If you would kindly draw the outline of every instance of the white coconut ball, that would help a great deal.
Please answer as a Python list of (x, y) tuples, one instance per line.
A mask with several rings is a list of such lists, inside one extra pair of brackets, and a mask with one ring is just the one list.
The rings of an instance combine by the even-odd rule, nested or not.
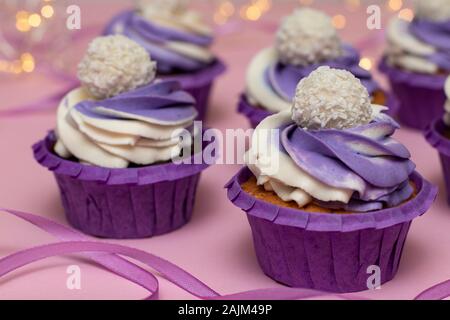
[(415, 14), (418, 18), (422, 18), (427, 20), (438, 21), (443, 21), (450, 20), (450, 0), (415, 0)]
[(150, 83), (156, 77), (156, 62), (152, 61), (149, 54), (145, 49), (135, 42), (122, 35), (113, 35), (95, 38), (90, 44), (85, 55), (78, 66), (78, 77), (81, 83), (92, 96), (97, 99), (103, 99), (112, 97)]
[(187, 10), (189, 1), (187, 0), (137, 0), (137, 6), (138, 10), (142, 13), (144, 17), (150, 17), (156, 14), (170, 15), (174, 15), (182, 13)]
[(276, 40), (276, 47), (280, 61), (286, 64), (297, 66), (304, 66), (336, 58), (342, 55), (342, 44), (340, 39), (330, 17), (319, 11), (307, 8), (298, 9), (291, 15), (284, 19), (277, 33)]
[(327, 67), (320, 67), (314, 71), (307, 77), (301, 80), (297, 87), (292, 109), (292, 118), (300, 127), (313, 130), (322, 129), (345, 129), (367, 124), (372, 120), (372, 109), (369, 94), (366, 88), (362, 85), (361, 81), (348, 71), (335, 69)]

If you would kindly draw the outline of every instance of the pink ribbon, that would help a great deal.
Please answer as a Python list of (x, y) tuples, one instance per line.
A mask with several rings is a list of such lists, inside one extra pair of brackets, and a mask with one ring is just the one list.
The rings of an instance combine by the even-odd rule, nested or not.
[[(148, 290), (151, 294), (145, 299), (157, 299), (159, 287), (158, 281), (155, 275), (120, 256), (125, 256), (140, 262), (153, 269), (161, 276), (199, 299), (210, 300), (283, 300), (305, 299), (318, 297), (331, 296), (348, 300), (359, 300), (364, 298), (346, 294), (336, 295), (316, 290), (287, 288), (282, 287), (277, 288), (253, 290), (233, 294), (221, 295), (192, 275), (174, 264), (162, 258), (147, 252), (126, 246), (97, 241), (73, 229), (40, 216), (14, 210), (0, 208), (4, 212), (22, 219), (58, 238), (61, 241), (51, 244), (43, 245), (17, 252), (0, 259), (0, 277), (28, 264), (50, 257), (67, 254), (81, 253), (106, 269)], [(419, 300), (428, 300), (443, 299), (450, 296), (450, 280), (449, 280), (424, 291), (415, 298)]]

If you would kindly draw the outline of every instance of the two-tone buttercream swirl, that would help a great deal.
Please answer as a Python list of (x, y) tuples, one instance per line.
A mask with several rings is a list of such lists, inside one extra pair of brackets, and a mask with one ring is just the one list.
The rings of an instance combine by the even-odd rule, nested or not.
[[(295, 89), (299, 81), (307, 76), (320, 66), (327, 66), (347, 70), (360, 79), (371, 95), (380, 89), (379, 85), (375, 82), (370, 73), (359, 66), (360, 54), (351, 46), (341, 43), (329, 17), (318, 11), (310, 9), (300, 9), (285, 19), (278, 32), (276, 46), (262, 50), (251, 62), (247, 70), (246, 89), (247, 98), (251, 104), (259, 106), (271, 112), (277, 112), (289, 109), (295, 93)], [(294, 40), (299, 43), (285, 43)]]
[(144, 2), (135, 10), (123, 12), (117, 16), (109, 23), (104, 32), (106, 34), (121, 34), (135, 41), (145, 48), (151, 55), (158, 65), (158, 72), (161, 74), (168, 74), (182, 72), (191, 72), (200, 70), (212, 64), (216, 60), (209, 48), (213, 40), (212, 32), (201, 20), (197, 14), (183, 7), (163, 5), (168, 10), (162, 10), (161, 7), (152, 1)]
[(58, 141), (54, 150), (61, 156), (67, 158), (73, 156), (83, 162), (103, 167), (114, 168), (125, 168), (131, 165), (146, 165), (170, 160), (173, 156), (179, 154), (183, 147), (183, 141), (175, 134), (182, 129), (191, 130), (193, 122), (197, 115), (194, 98), (187, 93), (179, 89), (178, 83), (171, 81), (158, 82), (103, 100), (94, 100), (83, 87), (69, 93), (60, 104), (57, 115), (57, 131)]
[(428, 1), (417, 1), (416, 11), (416, 15), (412, 22), (409, 22), (395, 17), (390, 23), (387, 34), (388, 42), (388, 48), (386, 53), (388, 63), (395, 66), (414, 72), (429, 74), (446, 73), (450, 73), (450, 1), (446, 0), (432, 0)]
[[(269, 117), (262, 121), (255, 131), (251, 148), (246, 159), (249, 168), (257, 178), (257, 183), (267, 190), (275, 192), (283, 201), (296, 201), (300, 209), (312, 202), (329, 209), (342, 209), (349, 212), (365, 212), (399, 205), (411, 197), (414, 191), (408, 179), (416, 167), (410, 160), (410, 154), (404, 146), (391, 137), (399, 127), (394, 120), (382, 112), (385, 108), (372, 104), (370, 118), (362, 118), (354, 122), (351, 126), (345, 120), (347, 116), (345, 111), (337, 112), (320, 128), (312, 129), (298, 125), (298, 120), (294, 122), (292, 112), (287, 110)], [(340, 72), (326, 67), (312, 73), (310, 77), (327, 78), (338, 83), (344, 71)], [(327, 94), (334, 91), (336, 101), (343, 97), (342, 93), (349, 88), (338, 85), (328, 91), (326, 82), (321, 89)], [(365, 114), (359, 108), (359, 98), (347, 103), (353, 105), (356, 113)], [(331, 100), (326, 99), (319, 104), (328, 104)], [(299, 91), (306, 86), (300, 81)], [(340, 123), (332, 128), (326, 124)], [(336, 91), (338, 87), (342, 88), (341, 92)], [(278, 164), (274, 171), (273, 163)], [(360, 88), (355, 88), (355, 92), (359, 92)], [(322, 112), (334, 112), (328, 109)]]
[(148, 165), (169, 160), (179, 156), (187, 143), (193, 143), (185, 137), (186, 130), (194, 134), (193, 122), (197, 115), (194, 98), (186, 92), (181, 90), (178, 82), (155, 80), (155, 63), (144, 49), (135, 42), (121, 35), (98, 37), (90, 43), (86, 53), (78, 67), (78, 75), (82, 86), (68, 93), (58, 107), (56, 135), (58, 139), (54, 149), (57, 154), (65, 158), (74, 157), (81, 162), (108, 168), (126, 168), (132, 165)]

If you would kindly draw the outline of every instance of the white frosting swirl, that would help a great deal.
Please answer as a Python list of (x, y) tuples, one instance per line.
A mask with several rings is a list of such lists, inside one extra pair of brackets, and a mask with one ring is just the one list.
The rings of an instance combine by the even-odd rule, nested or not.
[[(138, 3), (138, 10), (142, 16), (151, 22), (159, 26), (184, 32), (206, 36), (212, 36), (213, 32), (209, 26), (205, 24), (201, 17), (198, 13), (188, 9), (188, 0), (140, 0)], [(166, 47), (173, 51), (178, 53), (200, 61), (209, 62), (213, 60), (214, 56), (209, 48), (182, 41), (171, 41), (166, 44)]]
[[(265, 131), (279, 128), (284, 125), (292, 122), (291, 117), (291, 112), (287, 110), (266, 118), (256, 127), (252, 140), (252, 146), (246, 156), (246, 162), (248, 167), (256, 177), (258, 185), (263, 185), (266, 190), (275, 192), (283, 201), (296, 201), (300, 208), (312, 202), (313, 198), (323, 201), (336, 201), (348, 203), (354, 190), (337, 188), (327, 185), (312, 176), (303, 170), (286, 154), (280, 151), (278, 146), (273, 144), (279, 142), (269, 138), (265, 141), (260, 141), (261, 137), (265, 137)], [(267, 163), (278, 163), (277, 171), (267, 167)]]
[(416, 16), (427, 20), (436, 21), (444, 21), (450, 19), (450, 0), (415, 0), (415, 8)]
[(246, 93), (250, 103), (261, 106), (265, 109), (272, 112), (278, 112), (284, 110), (289, 110), (291, 107), (291, 103), (285, 100), (276, 93), (274, 91), (270, 86), (267, 81), (264, 81), (266, 75), (265, 74), (267, 66), (277, 63), (278, 59), (278, 56), (275, 48), (271, 47), (272, 48), (267, 48), (258, 53), (251, 62), (247, 70), (246, 79)]
[(436, 48), (418, 39), (408, 31), (409, 26), (409, 22), (398, 18), (393, 18), (388, 26), (387, 35), (388, 42), (387, 57), (389, 63), (414, 72), (433, 74), (439, 70), (439, 66), (427, 58), (429, 56), (436, 52)]
[[(177, 136), (175, 132), (183, 133), (179, 129), (190, 128), (196, 115), (179, 123), (165, 123), (154, 119), (127, 114), (126, 116), (117, 111), (109, 110), (111, 117), (92, 117), (81, 112), (74, 107), (81, 102), (94, 100), (84, 88), (78, 88), (67, 94), (58, 107), (57, 116), (57, 127), (56, 132), (58, 139), (54, 149), (57, 154), (64, 158), (76, 157), (80, 162), (110, 168), (127, 168), (131, 163), (139, 165), (147, 165), (162, 161), (167, 161), (179, 154), (186, 143), (191, 143), (191, 141), (185, 141)], [(106, 109), (101, 107), (101, 100), (96, 110), (106, 113)]]
[[(352, 184), (352, 188), (340, 188), (327, 185), (299, 167), (290, 156), (279, 149), (278, 140), (267, 133), (271, 130), (276, 130), (292, 122), (290, 110), (285, 110), (264, 119), (256, 128), (252, 138), (252, 145), (245, 157), (246, 163), (249, 168), (257, 179), (257, 184), (262, 186), (268, 191), (274, 191), (284, 202), (295, 201), (298, 205), (301, 208), (311, 203), (314, 199), (325, 202), (332, 202), (349, 203), (355, 191), (358, 190), (358, 186)], [(377, 117), (385, 108), (376, 105), (372, 105), (372, 118)], [(272, 167), (275, 162), (276, 168)]]
[(445, 89), (445, 93), (447, 97), (447, 100), (445, 104), (445, 112), (444, 121), (447, 126), (450, 126), (450, 77), (448, 77), (447, 81), (446, 81), (444, 89)]

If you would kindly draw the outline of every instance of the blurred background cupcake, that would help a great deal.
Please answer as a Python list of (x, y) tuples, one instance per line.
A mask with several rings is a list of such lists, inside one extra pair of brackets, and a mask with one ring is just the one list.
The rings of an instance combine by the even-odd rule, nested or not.
[(264, 49), (256, 55), (248, 67), (246, 79), (246, 92), (241, 96), (238, 108), (239, 112), (248, 118), (252, 126), (256, 127), (262, 119), (276, 112), (290, 109), (298, 81), (307, 76), (319, 66), (324, 65), (347, 70), (360, 79), (369, 92), (372, 100), (377, 104), (385, 104), (386, 96), (369, 72), (359, 66), (360, 60), (359, 54), (352, 46), (342, 43), (330, 17), (319, 11), (309, 8), (302, 8), (296, 10), (284, 19), (277, 32), (275, 46)]
[(391, 137), (400, 126), (384, 112), (386, 108), (371, 104), (367, 89), (348, 71), (320, 67), (298, 83), (292, 108), (266, 118), (257, 127), (253, 136), (252, 146), (246, 157), (247, 167), (243, 168), (227, 185), (229, 199), (238, 207), (246, 212), (252, 230), (255, 249), (261, 267), (268, 276), (288, 286), (318, 289), (329, 292), (349, 292), (367, 290), (368, 268), (375, 266), (381, 271), (381, 283), (391, 280), (397, 272), (405, 240), (412, 220), (426, 212), (436, 197), (437, 189), (415, 172), (415, 166), (406, 147)]
[(174, 79), (180, 82), (183, 89), (189, 92), (197, 100), (196, 107), (199, 112), (199, 119), (205, 118), (210, 94), (214, 80), (225, 71), (225, 65), (209, 50), (214, 38), (212, 31), (202, 20), (199, 14), (189, 9), (189, 0), (137, 0), (135, 9), (123, 12), (113, 18), (104, 31), (105, 34), (121, 34), (134, 40), (146, 49), (157, 63), (158, 67), (158, 75), (167, 79)]
[(427, 129), (425, 135), (427, 140), (439, 153), (443, 171), (443, 174), (447, 190), (447, 200), (450, 206), (450, 77), (446, 80), (444, 91), (447, 99), (444, 106), (445, 113), (443, 117), (440, 117), (433, 122)]
[(450, 72), (450, 1), (446, 0), (415, 1), (415, 16), (412, 22), (397, 18), (393, 18), (387, 30), (388, 47), (379, 69), (388, 76), (395, 99), (392, 99), (391, 108), (397, 110), (397, 116), (401, 123), (412, 128), (423, 130), (435, 119), (443, 115), (445, 98), (443, 90), (445, 80)]
[(68, 93), (61, 102), (57, 111), (57, 124), (55, 132), (50, 132), (46, 138), (33, 146), (35, 160), (54, 173), (60, 192), (67, 219), (74, 227), (94, 236), (113, 238), (143, 238), (170, 232), (186, 224), (191, 218), (198, 180), (206, 165), (175, 164), (174, 159), (193, 156), (190, 151), (196, 132), (192, 124), (197, 115), (194, 98), (186, 92), (181, 90), (179, 84), (173, 80), (156, 80), (156, 64), (145, 49), (133, 41), (120, 35), (97, 38), (91, 42), (85, 55), (78, 67), (78, 75), (82, 86)]

